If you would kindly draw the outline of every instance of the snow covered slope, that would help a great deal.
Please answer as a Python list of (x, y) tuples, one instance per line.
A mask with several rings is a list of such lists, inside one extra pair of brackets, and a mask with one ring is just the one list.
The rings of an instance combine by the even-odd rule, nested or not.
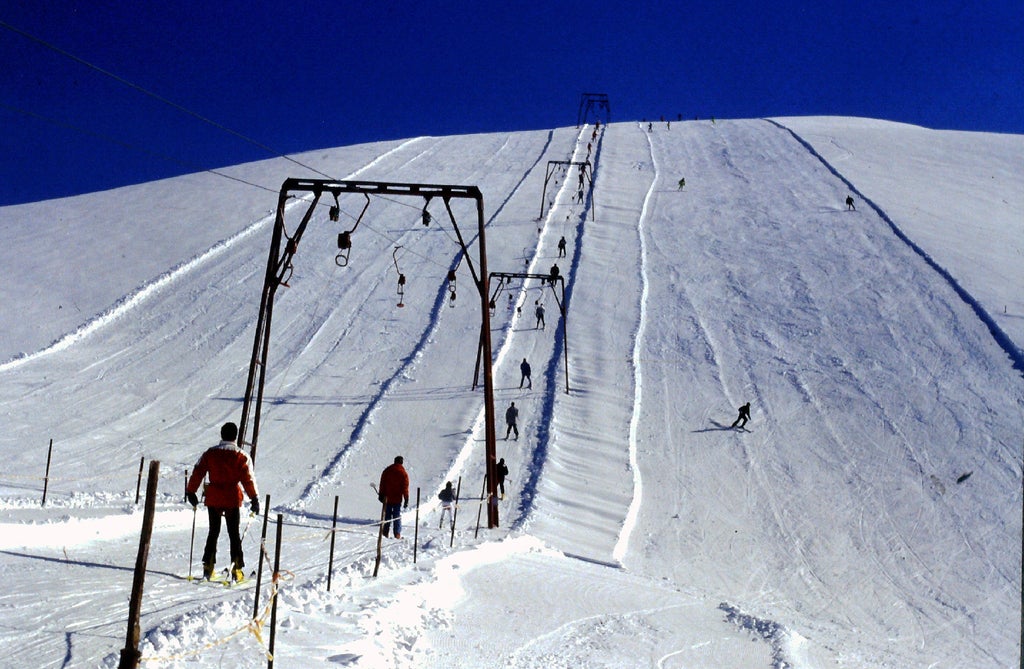
[[(292, 278), (277, 300), (257, 471), (259, 485), (285, 520), (276, 654), (282, 666), (1005, 667), (1019, 659), (1022, 417), (1024, 405), (1024, 137), (936, 131), (865, 119), (805, 118), (681, 123), (648, 129), (635, 123), (534, 132), (422, 138), (313, 152), (290, 161), (270, 160), (227, 170), (236, 180), (201, 174), (74, 198), (0, 209), (5, 231), (0, 387), (6, 429), (0, 433), (0, 566), (3, 582), (0, 666), (117, 666), (141, 518), (133, 503), (140, 456), (161, 461), (160, 499), (143, 606), (143, 654), (157, 666), (264, 666), (260, 639), (248, 629), (253, 592), (196, 587), (186, 582), (193, 512), (180, 502), (184, 472), (240, 408), (278, 186), (291, 176), (478, 185), (484, 196), (490, 271), (545, 273), (556, 262), (566, 279), (568, 312), (563, 331), (554, 293), (534, 280), (503, 285), (492, 320), (498, 409), (517, 403), (522, 436), (497, 444), (511, 471), (499, 529), (475, 533), (483, 460), (482, 395), (472, 389), (480, 308), (442, 203), (431, 202), (432, 226), (421, 225), (422, 200), (374, 197), (355, 235), (349, 266), (335, 264), (337, 232), (353, 227), (364, 200), (347, 195), (338, 224), (320, 207), (302, 241)], [(411, 533), (387, 543), (380, 578), (370, 578), (378, 508), (368, 484), (400, 453), (422, 495), (415, 565)], [(572, 171), (550, 183), (539, 220), (547, 163), (591, 160), (595, 190), (580, 204)], [(463, 497), (453, 548), (439, 525), (436, 492), (461, 476)], [(336, 495), (340, 520), (332, 592), (326, 592), (327, 541)], [(452, 211), (475, 247), (475, 211), (455, 201)], [(38, 508), (49, 439), (55, 451), (47, 507)], [(250, 567), (256, 563), (261, 523), (248, 519), (245, 544)], [(753, 405), (748, 431), (729, 430), (738, 405)], [(533, 389), (519, 389), (522, 358), (533, 365)], [(452, 307), (445, 275), (457, 267), (458, 298)], [(402, 308), (396, 308), (398, 272), (407, 276)], [(547, 307), (546, 328), (536, 328), (537, 303)], [(306, 207), (293, 201), (287, 212), (293, 223)]]

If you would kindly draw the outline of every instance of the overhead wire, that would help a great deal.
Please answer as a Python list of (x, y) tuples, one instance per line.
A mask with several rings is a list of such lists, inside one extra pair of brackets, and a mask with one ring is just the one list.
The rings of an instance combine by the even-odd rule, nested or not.
[[(334, 176), (317, 169), (224, 125), (112, 72), (22, 29), (0, 20), (0, 26), (120, 83), (179, 111), (240, 139), (269, 153), (329, 179), (336, 180)], [(198, 170), (277, 194), (278, 190), (238, 178), (213, 169), (203, 168), (149, 149), (32, 112), (1, 103), (4, 108), (40, 119), (46, 122), (91, 135), (124, 147), (153, 155), (188, 168)], [(409, 203), (377, 194), (380, 199), (402, 206), (421, 211), (419, 207)], [(409, 250), (408, 252), (447, 271), (448, 267), (425, 255)], [(392, 243), (398, 242), (386, 234), (367, 224), (369, 229)], [(446, 235), (451, 239), (451, 234), (442, 227)], [(354, 219), (348, 212), (340, 212)]]
[(335, 178), (262, 143), (162, 96), (120, 76), (96, 65), (41, 38), (10, 24), (0, 20), (0, 26), (9, 30), (99, 73), (181, 112), (219, 129), (259, 148), (327, 178)]
[(0, 102), (0, 107), (34, 118), (59, 127), (63, 127), (84, 134), (133, 150), (148, 154), (199, 172), (204, 172), (235, 181), (246, 185), (273, 193), (278, 193), (277, 189), (269, 187), (227, 174), (211, 168), (205, 168), (153, 150), (126, 142), (117, 138), (94, 131), (63, 121), (34, 112), (16, 107)]

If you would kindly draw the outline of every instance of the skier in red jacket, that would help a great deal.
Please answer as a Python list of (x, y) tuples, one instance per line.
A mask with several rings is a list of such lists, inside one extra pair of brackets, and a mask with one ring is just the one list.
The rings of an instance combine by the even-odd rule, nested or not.
[(384, 469), (381, 475), (378, 491), (380, 500), (385, 506), (384, 522), (382, 528), (382, 532), (385, 537), (389, 535), (389, 531), (392, 523), (394, 527), (394, 539), (401, 539), (401, 511), (404, 500), (404, 507), (408, 509), (409, 497), (409, 478), (404, 466), (404, 460), (402, 456), (396, 456), (393, 464)]
[(239, 431), (234, 423), (228, 422), (221, 427), (221, 442), (203, 453), (196, 464), (186, 486), (186, 497), (193, 507), (198, 506), (197, 492), (205, 477), (209, 475), (209, 482), (205, 487), (204, 498), (209, 514), (210, 526), (203, 556), (204, 576), (208, 581), (213, 578), (222, 516), (226, 523), (230, 544), (231, 570), (232, 580), (239, 581), (244, 579), (244, 559), (239, 529), (243, 492), (249, 497), (251, 511), (258, 516), (260, 509), (257, 489), (249, 456), (235, 444)]

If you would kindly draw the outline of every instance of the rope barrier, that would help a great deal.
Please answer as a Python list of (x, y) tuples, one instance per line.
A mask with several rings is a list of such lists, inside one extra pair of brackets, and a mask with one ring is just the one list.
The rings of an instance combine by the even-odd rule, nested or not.
[[(83, 477), (66, 477), (48, 476), (50, 482), (59, 481), (89, 481), (112, 480), (131, 477), (123, 472), (113, 473)], [(5, 475), (0, 478), (0, 483), (7, 480), (19, 480), (21, 481), (30, 480), (44, 481), (48, 477), (36, 475)]]
[(275, 574), (272, 584), (271, 592), (267, 605), (258, 619), (251, 619), (228, 634), (224, 636), (206, 643), (196, 648), (172, 655), (152, 657), (144, 657), (140, 660), (145, 663), (167, 663), (185, 659), (195, 657), (211, 649), (224, 645), (243, 632), (250, 632), (269, 661), (273, 659), (266, 647), (262, 637), (262, 630), (269, 615), (273, 601), (278, 595), (278, 579)]
[[(260, 616), (249, 620), (226, 635), (184, 652), (171, 655), (152, 657), (143, 657), (142, 661), (146, 663), (167, 663), (194, 657), (214, 648), (224, 645), (243, 632), (248, 632), (252, 635), (268, 660), (274, 660), (263, 638), (263, 631), (271, 613), (273, 603), (280, 593), (281, 584), (294, 579), (294, 573), (287, 570), (282, 570), (272, 575), (270, 594)], [(264, 559), (272, 571), (269, 556), (265, 554)]]

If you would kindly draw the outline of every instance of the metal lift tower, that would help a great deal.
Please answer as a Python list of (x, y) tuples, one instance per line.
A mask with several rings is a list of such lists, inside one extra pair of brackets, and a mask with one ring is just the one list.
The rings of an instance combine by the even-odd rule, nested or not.
[[(275, 294), (291, 275), (292, 262), (300, 241), (322, 196), (330, 193), (337, 203), (337, 196), (344, 193), (364, 194), (367, 201), (363, 213), (369, 205), (370, 195), (419, 197), (428, 202), (435, 197), (443, 201), (479, 293), (481, 308), (481, 341), (484, 383), (486, 482), (489, 499), (497, 499), (496, 444), (490, 327), (490, 312), (488, 307), (489, 279), (487, 267), (482, 193), (476, 186), (466, 186), (320, 180), (291, 178), (284, 182), (280, 192), (254, 341), (239, 426), (239, 443), (249, 443), (251, 457), (255, 460), (259, 436), (260, 420), (268, 362), (268, 351)], [(450, 205), (452, 198), (472, 199), (476, 202), (479, 245), (479, 270), (474, 266)], [(284, 215), (286, 201), (300, 194), (313, 194), (299, 225), (289, 237), (285, 227)], [(360, 216), (353, 228), (338, 235), (339, 257), (347, 260), (347, 249), (351, 249), (351, 236), (359, 225)], [(488, 503), (488, 528), (497, 527), (499, 522), (497, 505)], [(335, 205), (331, 210), (331, 220), (337, 220), (338, 211)], [(251, 416), (252, 420), (251, 437), (246, 441)]]

